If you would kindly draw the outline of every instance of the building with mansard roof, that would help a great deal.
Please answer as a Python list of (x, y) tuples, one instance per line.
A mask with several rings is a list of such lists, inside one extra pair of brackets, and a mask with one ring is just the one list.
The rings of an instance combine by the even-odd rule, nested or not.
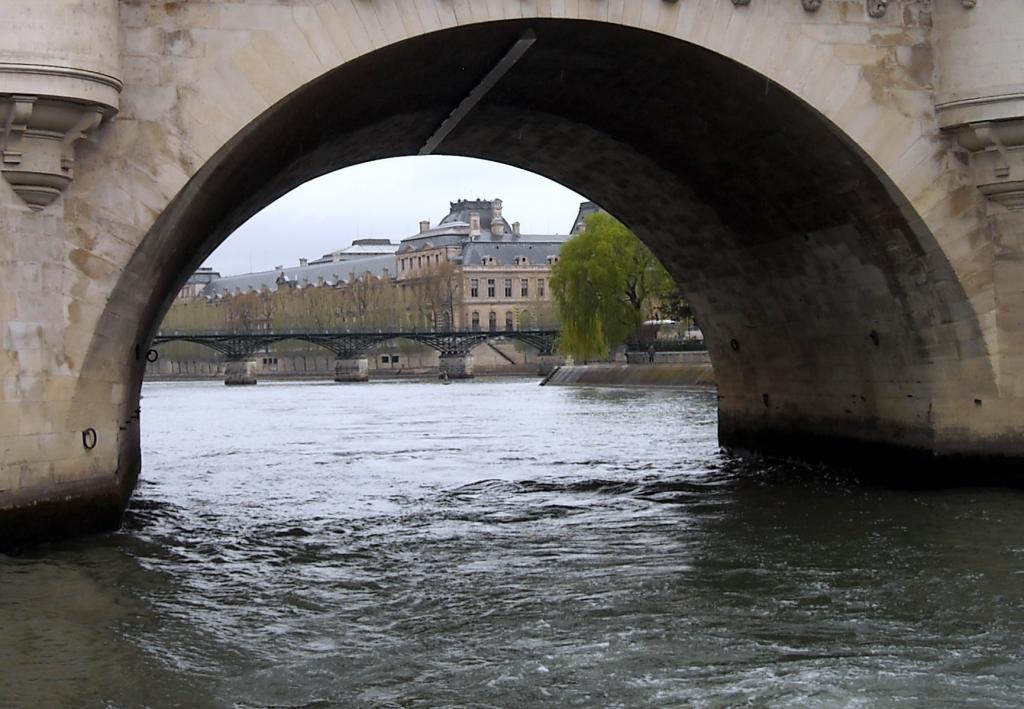
[(417, 288), (424, 297), (441, 303), (438, 327), (498, 331), (530, 328), (554, 324), (554, 308), (549, 285), (551, 268), (569, 235), (534, 235), (522, 233), (518, 222), (509, 223), (504, 217), (502, 200), (477, 200), (452, 201), (448, 214), (433, 228), (428, 220), (420, 222), (418, 233), (402, 240), (396, 255), (396, 274), (398, 282), (409, 288)]
[(380, 278), (393, 276), (395, 260), (393, 255), (378, 255), (339, 261), (310, 263), (301, 258), (299, 265), (291, 267), (279, 266), (269, 270), (216, 278), (210, 281), (200, 293), (205, 297), (223, 297), (252, 292), (276, 291), (281, 287), (300, 287), (323, 286), (338, 287), (369, 275)]
[(182, 302), (200, 297), (211, 282), (220, 278), (220, 274), (209, 267), (200, 267), (197, 271), (192, 274), (181, 289), (175, 299)]
[(351, 245), (342, 249), (325, 254), (321, 258), (309, 261), (308, 265), (317, 265), (321, 264), (355, 260), (364, 258), (390, 255), (395, 253), (400, 245), (392, 243), (390, 239), (370, 238), (361, 238), (353, 241)]
[[(404, 292), (406, 301), (431, 301), (431, 313), (437, 313), (435, 327), (444, 328), (493, 330), (522, 329), (555, 324), (554, 308), (549, 285), (551, 268), (569, 235), (522, 234), (519, 222), (510, 222), (504, 217), (501, 199), (463, 199), (450, 203), (449, 212), (433, 227), (429, 221), (420, 221), (418, 232), (394, 244), (390, 239), (360, 239), (347, 248), (331, 252), (316, 260), (299, 259), (299, 265), (231, 276), (205, 275), (199, 296), (222, 297), (252, 292), (271, 292), (283, 287), (300, 288), (317, 286), (340, 287), (367, 276), (389, 279)], [(593, 203), (584, 202), (571, 231), (578, 231), (584, 217), (597, 208)]]

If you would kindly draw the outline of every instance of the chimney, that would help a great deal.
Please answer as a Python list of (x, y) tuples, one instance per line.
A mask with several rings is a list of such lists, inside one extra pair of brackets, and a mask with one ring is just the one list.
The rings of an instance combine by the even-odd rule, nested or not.
[(419, 222), (419, 233), (424, 233), (430, 230), (430, 221), (424, 220)]
[(500, 235), (504, 233), (504, 226), (502, 216), (502, 200), (496, 197), (491, 204), (492, 208), (491, 223), (491, 233), (494, 235)]
[(305, 258), (300, 258), (299, 261), (299, 266), (302, 267), (306, 267), (308, 264), (308, 260)]
[(471, 239), (476, 239), (480, 234), (481, 229), (480, 226), (480, 216), (478, 212), (470, 212), (470, 235)]
[(512, 231), (513, 235), (518, 236), (520, 235), (520, 224), (517, 220), (517, 222), (513, 222), (512, 227)]

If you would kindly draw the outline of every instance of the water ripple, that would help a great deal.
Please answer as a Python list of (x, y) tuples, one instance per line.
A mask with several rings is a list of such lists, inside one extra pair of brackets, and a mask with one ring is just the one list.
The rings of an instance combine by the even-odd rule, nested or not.
[(906, 492), (867, 487), (825, 468), (729, 457), (716, 447), (713, 392), (541, 388), (524, 381), (478, 381), (462, 387), (399, 383), (344, 387), (310, 384), (262, 384), (244, 391), (203, 383), (146, 385), (144, 475), (121, 532), (0, 560), (0, 701), (20, 706), (447, 706), (886, 705), (1018, 705), (1024, 662), (1018, 642), (1024, 628), (1024, 508), (1020, 494), (989, 491)]

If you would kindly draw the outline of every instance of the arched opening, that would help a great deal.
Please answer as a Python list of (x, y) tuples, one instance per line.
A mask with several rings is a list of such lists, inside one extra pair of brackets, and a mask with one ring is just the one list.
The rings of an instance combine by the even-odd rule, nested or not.
[[(364, 163), (309, 181), (256, 214), (220, 245), (177, 295), (154, 340), (146, 375), (158, 379), (207, 375), (231, 385), (252, 385), (263, 379), (318, 378), (346, 382), (400, 376), (435, 376), (462, 360), (458, 378), (472, 378), (476, 373), (544, 376), (564, 361), (555, 351), (559, 317), (554, 297), (531, 296), (530, 281), (542, 281), (552, 276), (551, 260), (581, 227), (581, 215), (602, 212), (592, 201), (538, 175), (502, 164), (455, 156), (411, 156)], [(642, 269), (656, 270), (656, 283), (635, 306), (635, 329), (607, 341), (606, 355), (620, 352), (661, 299), (680, 299), (661, 266), (620, 225), (603, 215), (628, 242), (643, 250)], [(514, 312), (528, 306), (540, 314), (535, 328), (518, 329)], [(625, 257), (615, 267), (635, 278), (647, 278)], [(488, 337), (476, 337), (481, 309), (489, 314)], [(495, 298), (482, 299), (479, 281), (486, 280)], [(494, 197), (465, 198), (483, 185)], [(617, 297), (626, 298), (629, 290), (624, 282)]]
[[(186, 275), (240, 222), (288, 189), (326, 171), (382, 157), (434, 151), (483, 158), (535, 171), (594, 199), (632, 228), (668, 267), (697, 311), (719, 380), (720, 440), (730, 445), (811, 453), (882, 444), (927, 451), (931, 446), (930, 398), (948, 358), (984, 354), (985, 344), (967, 301), (942, 252), (907, 202), (859, 148), (811, 106), (763, 76), (708, 49), (647, 31), (587, 21), (538, 20), (497, 22), (430, 33), (366, 54), (299, 88), (246, 127), (215, 155), (157, 221), (110, 300), (110, 318), (131, 311), (137, 327), (130, 344), (147, 341)], [(938, 352), (930, 340), (934, 323), (954, 314), (966, 324), (969, 353)], [(98, 363), (114, 357), (102, 349), (130, 345), (103, 339), (90, 355)], [(136, 367), (124, 412), (136, 406), (142, 368)], [(525, 41), (528, 45), (511, 64), (507, 56)], [(479, 288), (500, 290), (505, 284), (488, 281)], [(149, 295), (140, 295), (140, 283), (154, 284)]]
[[(809, 694), (839, 698), (969, 695), (980, 686), (963, 672), (992, 665), (992, 643), (943, 665), (952, 682), (892, 687), (876, 678), (921, 676), (922, 659), (944, 658), (982, 637), (1003, 639), (1015, 592), (993, 576), (1016, 552), (992, 523), (1018, 514), (972, 492), (957, 504), (798, 482), (784, 491), (724, 468), (700, 481), (671, 479), (674, 465), (718, 450), (712, 425), (701, 427), (696, 447), (676, 426), (679, 402), (617, 391), (622, 416), (590, 417), (585, 398), (542, 437), (543, 457), (559, 464), (576, 433), (593, 448), (567, 463), (591, 474), (554, 485), (480, 474), (479, 460), (521, 466), (523, 441), (535, 433), (538, 387), (514, 397), (499, 391), (438, 412), (428, 390), (347, 408), (379, 440), (376, 423), (413, 396), (434, 419), (383, 465), (401, 460), (413, 485), (379, 494), (378, 523), (367, 524), (362, 507), (341, 522), (323, 501), (364, 500), (344, 470), (370, 447), (329, 448), (345, 435), (331, 409), (302, 426), (276, 426), (237, 389), (229, 408), (244, 413), (232, 437), (262, 446), (253, 462), (318, 441), (321, 469), (304, 468), (305, 483), (277, 487), (280, 516), (262, 516), (233, 494), (259, 486), (259, 476), (198, 477), (196, 513), (140, 506), (132, 515), (160, 517), (159, 544), (132, 544), (138, 568), (171, 581), (168, 593), (107, 569), (111, 555), (102, 548), (76, 588), (45, 563), (39, 614), (11, 594), (13, 665), (22, 649), (81, 637), (81, 618), (100, 619), (100, 634), (140, 640), (130, 651), (104, 657), (89, 635), (56, 658), (27, 667), (37, 693), (54, 691), (53, 668), (83, 669), (82, 655), (100, 659), (85, 671), (105, 703), (187, 703), (197, 697), (252, 704), (481, 703), (648, 703), (806, 701)], [(55, 395), (71, 405), (35, 417), (31, 446), (97, 445), (96, 429), (76, 430), (85, 408), (97, 409), (99, 448), (25, 470), (9, 468), (15, 480), (58, 482), (59, 506), (42, 515), (32, 489), (14, 499), (45, 525), (85, 528), (74, 502), (94, 494), (115, 507), (137, 472), (140, 359), (173, 293), (217, 243), (254, 211), (313, 175), (378, 158), (429, 151), (476, 156), (534, 169), (595, 199), (631, 226), (669, 265), (696, 308), (719, 372), (722, 442), (791, 452), (845, 454), (874, 443), (927, 453), (1021, 450), (991, 414), (976, 420), (957, 408), (976, 384), (987, 394), (993, 360), (964, 290), (969, 270), (950, 271), (946, 255), (968, 247), (977, 225), (939, 243), (869, 156), (821, 114), (876, 148), (894, 111), (879, 108), (880, 121), (805, 102), (756, 71), (695, 45), (647, 31), (583, 21), (505, 21), (434, 32), (396, 43), (417, 29), (396, 29), (406, 2), (223, 3), (225, 20), (259, 20), (262, 35), (221, 27), (191, 33), (144, 27), (139, 35), (163, 57), (138, 69), (179, 69), (198, 80), (131, 97), (140, 105), (233, 89), (232, 69), (274, 79), (298, 76), (293, 91), (266, 90), (220, 125), (241, 130), (227, 144), (213, 128), (216, 111), (183, 120), (169, 136), (202, 150), (168, 150), (145, 166), (158, 183), (163, 160), (191, 179), (138, 247), (133, 230), (110, 265), (111, 275), (74, 284), (93, 291), (74, 351), (50, 370), (71, 372)], [(634, 14), (622, 21), (674, 31), (726, 53), (750, 37), (765, 54), (802, 35), (769, 63), (742, 58), (796, 90), (818, 56), (808, 34), (831, 35), (835, 26), (809, 19), (860, 14), (865, 3), (826, 2), (814, 16), (793, 3), (663, 2), (426, 2), (417, 7), (484, 16), (554, 7)], [(287, 62), (262, 61), (261, 48), (307, 43), (293, 25), (268, 40), (284, 21), (344, 4), (358, 25), (389, 11), (392, 20), (363, 43), (381, 48), (309, 82)], [(196, 469), (197, 447), (223, 427), (224, 409), (187, 410), (184, 426), (167, 432), (168, 452)], [(854, 31), (899, 44), (927, 35), (926, 3), (904, 2), (877, 26), (853, 17)], [(470, 486), (449, 477), (425, 506), (418, 472), (437, 458), (429, 445), (460, 451)], [(153, 13), (208, 19), (215, 3), (120, 3), (122, 13), (144, 26)], [(937, 599), (957, 613), (932, 612), (909, 639), (905, 663), (893, 662), (892, 636), (908, 628), (908, 600), (929, 612)], [(125, 113), (115, 160), (129, 160), (149, 128)], [(188, 62), (227, 35), (249, 43), (227, 61)], [(235, 671), (226, 638), (249, 638), (254, 659)], [(237, 512), (225, 546), (206, 545), (225, 507)], [(872, 66), (843, 90), (886, 93)], [(148, 224), (166, 196), (160, 191), (131, 224)], [(1013, 683), (996, 676), (994, 702), (1011, 703)], [(753, 18), (769, 18), (778, 42), (763, 42)], [(82, 242), (108, 227), (100, 203)], [(155, 623), (139, 612), (140, 602), (170, 610)], [(924, 170), (920, 190), (943, 189), (936, 171)], [(928, 107), (904, 122), (935, 129)], [(985, 408), (1019, 417), (1016, 399)], [(151, 661), (162, 671), (134, 680), (133, 669)], [(61, 680), (57, 691), (82, 698), (82, 685)], [(136, 584), (145, 596), (102, 598)], [(305, 696), (283, 696), (282, 688), (312, 685)], [(217, 453), (234, 454), (231, 439), (217, 439)], [(92, 207), (70, 190), (69, 209)], [(907, 33), (897, 14), (923, 21)], [(614, 691), (625, 682), (642, 693), (624, 696)], [(166, 652), (158, 636), (182, 639)], [(99, 267), (81, 250), (83, 271)], [(656, 471), (639, 486), (635, 470)], [(623, 420), (641, 424), (623, 437)], [(504, 59), (529, 39), (514, 63)]]

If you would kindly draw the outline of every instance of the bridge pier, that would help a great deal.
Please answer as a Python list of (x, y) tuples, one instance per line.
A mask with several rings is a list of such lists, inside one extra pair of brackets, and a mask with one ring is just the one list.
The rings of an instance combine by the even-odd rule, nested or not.
[(474, 359), (472, 355), (442, 355), (439, 359), (439, 377), (443, 379), (469, 379), (474, 377)]
[(248, 385), (255, 385), (257, 382), (257, 360), (254, 358), (246, 358), (244, 359), (230, 359), (226, 362), (224, 380), (225, 385), (231, 386)]
[(543, 377), (549, 375), (556, 369), (569, 363), (569, 358), (559, 355), (540, 355), (538, 359), (538, 375)]
[(369, 366), (368, 359), (364, 357), (359, 357), (355, 358), (336, 358), (335, 365), (334, 382), (364, 382), (368, 380), (368, 372)]

